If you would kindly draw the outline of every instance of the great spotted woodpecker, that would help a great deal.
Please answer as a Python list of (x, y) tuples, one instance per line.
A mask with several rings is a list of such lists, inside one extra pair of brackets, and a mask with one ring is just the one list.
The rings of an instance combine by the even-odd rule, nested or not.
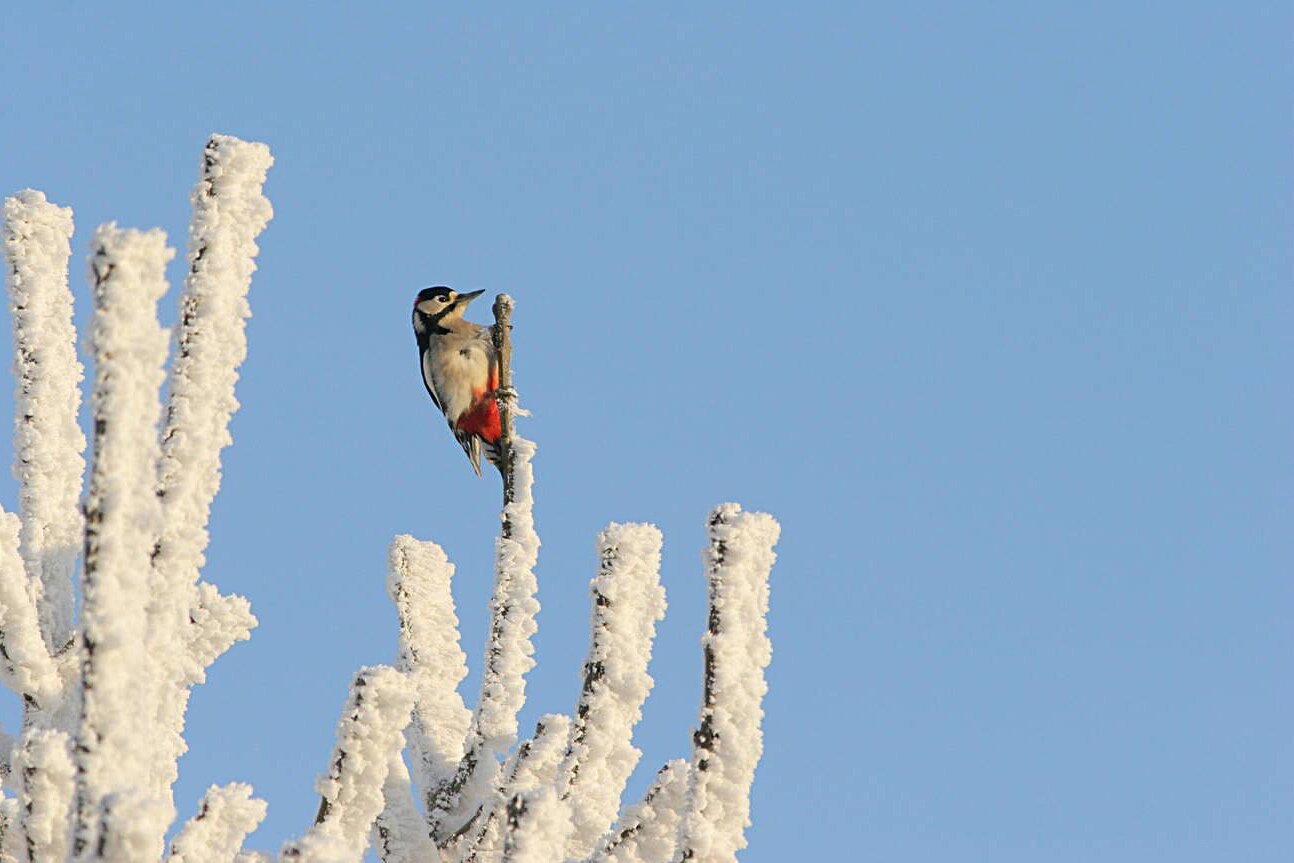
[(482, 449), (491, 463), (499, 465), (497, 445), (502, 432), (496, 397), (498, 385), (498, 367), (489, 328), (464, 320), (463, 315), (467, 305), (485, 291), (458, 293), (445, 286), (424, 288), (418, 294), (413, 305), (412, 322), (419, 350), (422, 379), (430, 397), (443, 414), (479, 477)]

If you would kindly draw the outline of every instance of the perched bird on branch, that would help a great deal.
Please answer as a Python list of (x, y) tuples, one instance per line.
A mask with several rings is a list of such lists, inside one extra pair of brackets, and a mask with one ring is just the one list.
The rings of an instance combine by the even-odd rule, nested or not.
[(418, 294), (413, 305), (412, 322), (419, 350), (423, 382), (432, 400), (442, 412), (479, 477), (481, 451), (498, 468), (501, 424), (497, 401), (498, 367), (490, 329), (463, 319), (463, 314), (470, 302), (482, 294), (481, 290), (459, 294), (446, 286), (424, 288)]

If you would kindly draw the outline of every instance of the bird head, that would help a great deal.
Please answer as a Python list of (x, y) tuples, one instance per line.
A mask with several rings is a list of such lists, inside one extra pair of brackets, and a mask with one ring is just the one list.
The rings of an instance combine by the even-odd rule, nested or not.
[(460, 317), (470, 302), (483, 294), (484, 290), (462, 293), (458, 293), (445, 286), (437, 286), (423, 289), (418, 293), (413, 306), (415, 323), (427, 326)]

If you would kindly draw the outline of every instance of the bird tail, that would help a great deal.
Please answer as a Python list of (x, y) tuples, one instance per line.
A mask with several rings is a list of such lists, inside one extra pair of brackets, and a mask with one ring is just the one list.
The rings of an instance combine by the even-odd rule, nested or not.
[(491, 442), (478, 438), (485, 455), (489, 462), (497, 468), (502, 476), (504, 469), (502, 461), (502, 450), (499, 441)]
[(481, 452), (481, 439), (473, 433), (455, 430), (454, 434), (467, 456), (476, 475), (481, 476), (480, 462)]

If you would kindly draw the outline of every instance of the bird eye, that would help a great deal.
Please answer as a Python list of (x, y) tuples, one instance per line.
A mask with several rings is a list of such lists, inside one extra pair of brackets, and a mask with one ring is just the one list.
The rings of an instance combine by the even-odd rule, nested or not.
[(449, 301), (448, 297), (444, 295), (440, 295), (436, 298), (438, 302), (443, 304)]

